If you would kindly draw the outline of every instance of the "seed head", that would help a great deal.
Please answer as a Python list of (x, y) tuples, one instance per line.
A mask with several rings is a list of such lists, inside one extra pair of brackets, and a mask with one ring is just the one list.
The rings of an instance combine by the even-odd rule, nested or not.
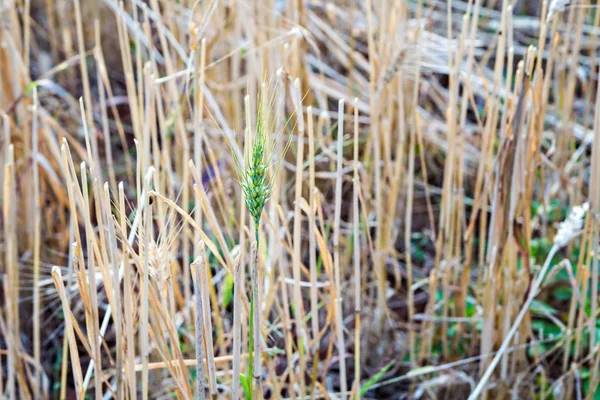
[[(289, 148), (290, 141), (288, 140), (283, 149), (279, 148), (280, 140), (289, 120), (281, 127), (275, 127), (277, 116), (270, 116), (270, 110), (277, 108), (275, 102), (275, 88), (269, 88), (267, 84), (263, 84), (258, 98), (256, 122), (254, 129), (248, 124), (246, 128), (245, 141), (243, 160), (240, 160), (232, 150), (240, 182), (245, 198), (245, 203), (254, 222), (257, 237), (262, 212), (270, 196), (273, 184), (273, 177), (277, 175), (281, 160)], [(250, 98), (246, 96), (245, 103), (247, 114), (250, 110)], [(275, 171), (270, 171), (271, 167), (275, 167)], [(274, 152), (279, 152), (276, 158)]]
[[(272, 183), (270, 180), (268, 170), (272, 158), (274, 147), (266, 128), (265, 118), (268, 112), (262, 101), (259, 100), (258, 111), (255, 132), (247, 131), (246, 139), (248, 140), (241, 170), (241, 178), (240, 182), (245, 196), (245, 202), (252, 217), (257, 232), (262, 212), (271, 192)], [(261, 99), (265, 94), (261, 92)]]
[(251, 159), (247, 164), (242, 177), (241, 185), (244, 192), (246, 204), (253, 219), (256, 228), (258, 228), (262, 211), (270, 194), (271, 186), (267, 174), (267, 166), (265, 158), (265, 135), (258, 132), (252, 145), (252, 152)]

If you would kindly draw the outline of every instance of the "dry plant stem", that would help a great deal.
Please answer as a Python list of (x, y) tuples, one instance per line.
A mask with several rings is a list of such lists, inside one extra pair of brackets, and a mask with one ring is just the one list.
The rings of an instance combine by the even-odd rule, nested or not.
[(40, 261), (41, 239), (41, 207), (39, 207), (40, 195), (40, 184), (38, 158), (39, 132), (37, 88), (34, 88), (33, 97), (33, 124), (32, 133), (33, 183), (34, 219), (34, 249), (33, 272), (34, 276), (33, 281), (33, 316), (33, 335), (34, 349), (35, 371), (35, 397), (40, 399), (41, 374), (42, 370), (41, 359), (40, 336), (40, 311), (41, 307), (39, 282), (40, 278)]
[[(279, 243), (279, 237), (276, 229), (268, 229), (268, 241), (265, 248), (269, 249), (264, 266), (264, 285), (262, 289), (266, 294), (262, 306), (266, 316), (272, 308), (273, 302), (278, 291), (271, 288), (276, 284), (276, 272), (274, 267), (279, 261), (281, 254)], [(271, 181), (272, 185), (270, 200), (270, 204), (267, 211), (269, 219), (273, 221), (277, 218), (275, 205), (280, 203), (282, 192), (281, 188), (282, 182), (285, 182), (285, 174), (282, 170), (272, 175)], [(285, 89), (284, 85), (280, 85), (279, 89), (273, 95), (273, 112), (275, 116), (273, 120), (273, 124), (276, 132), (283, 132), (285, 125), (283, 116), (285, 113), (284, 109), (285, 105)], [(284, 147), (284, 143), (279, 143), (275, 146), (273, 154), (283, 154)], [(242, 215), (241, 221), (245, 222), (246, 218)], [(246, 213), (245, 204), (243, 204), (243, 212)]]
[(242, 277), (241, 267), (242, 263), (241, 256), (238, 256), (235, 261), (234, 276), (234, 296), (233, 303), (234, 307), (233, 322), (233, 365), (232, 388), (232, 399), (239, 400), (240, 375), (241, 357), (240, 359), (241, 351), (241, 311), (242, 295), (241, 293)]
[[(580, 306), (581, 310), (579, 314), (581, 319), (585, 313), (585, 301), (581, 294), (586, 286), (587, 276), (589, 275), (588, 260), (589, 255), (585, 252), (581, 252), (577, 263), (573, 286), (574, 286), (575, 292), (570, 301), (568, 322), (566, 328), (567, 335), (564, 342), (563, 370), (567, 370), (570, 357), (571, 357), (572, 335), (574, 325), (577, 314), (577, 307)], [(591, 213), (586, 217), (585, 227), (582, 236), (581, 247), (586, 248), (592, 239), (593, 235), (593, 219)], [(578, 327), (576, 335), (575, 355), (574, 359), (578, 359), (578, 346), (580, 342), (580, 337), (579, 333), (581, 329)]]
[(75, 0), (75, 13), (76, 23), (77, 39), (79, 50), (79, 56), (81, 57), (80, 68), (81, 76), (83, 81), (84, 99), (87, 112), (85, 116), (86, 122), (91, 126), (93, 126), (91, 93), (87, 65), (85, 61), (85, 40), (83, 32), (83, 28), (81, 11), (80, 0)]
[(88, 334), (93, 353), (94, 363), (90, 365), (86, 373), (86, 377), (83, 387), (84, 391), (86, 390), (92, 371), (95, 371), (95, 381), (94, 379), (96, 398), (102, 398), (102, 376), (101, 353), (101, 341), (99, 325), (97, 290), (96, 281), (96, 268), (94, 256), (93, 245), (94, 232), (91, 223), (91, 216), (89, 207), (90, 203), (88, 192), (87, 168), (84, 161), (81, 165), (81, 179), (83, 191), (83, 209), (84, 213), (86, 237), (87, 241), (86, 246), (88, 250), (87, 277), (89, 281), (89, 289), (91, 330)]
[[(108, 234), (107, 236), (109, 248), (109, 258), (112, 265), (112, 274), (113, 294), (115, 306), (115, 310), (113, 313), (117, 346), (117, 349), (123, 349), (122, 324), (122, 303), (120, 283), (119, 265), (116, 238), (113, 222), (109, 211), (111, 202), (110, 195), (109, 183), (105, 181), (104, 188), (104, 221)], [(122, 380), (123, 362), (124, 354), (118, 350), (116, 367), (117, 375), (116, 377), (117, 397), (122, 393)]]
[[(202, 209), (204, 210), (207, 219), (217, 238), (217, 242), (222, 249), (227, 249), (225, 238), (212, 208), (204, 188), (201, 184), (194, 184), (193, 188), (198, 195)], [(232, 273), (234, 263), (228, 251), (224, 251), (224, 257), (226, 262), (222, 265), (230, 275)], [(209, 244), (210, 240), (203, 232), (198, 225), (194, 224), (193, 226), (198, 227), (198, 232), (205, 243), (217, 257), (218, 253), (215, 253), (216, 249), (212, 243)], [(194, 165), (190, 160), (190, 170), (195, 171)], [(200, 176), (194, 172), (194, 176)]]
[[(290, 310), (290, 297), (288, 291), (288, 284), (280, 284), (290, 277), (289, 264), (283, 260), (277, 264), (279, 264), (279, 284), (282, 301), (281, 302), (280, 314), (282, 319), (286, 356), (286, 360), (289, 366), (294, 365), (295, 361), (293, 348), (292, 325), (292, 320)], [(295, 374), (287, 374), (280, 380), (284, 383), (289, 379), (288, 387), (296, 388), (296, 378)], [(280, 205), (273, 204), (272, 209), (274, 214), (275, 212), (281, 217), (283, 211)], [(291, 390), (290, 396), (292, 400), (296, 400), (296, 390)], [(280, 185), (278, 189), (283, 192), (283, 191)], [(282, 217), (282, 221), (286, 220)], [(288, 238), (289, 236), (289, 232), (287, 232)], [(282, 178), (281, 182), (284, 182)]]
[[(106, 67), (104, 63), (104, 59), (102, 53), (102, 49), (100, 37), (100, 25), (98, 20), (95, 19), (94, 30), (96, 45), (93, 51), (94, 57), (96, 64), (96, 75), (98, 90), (98, 95), (101, 109), (102, 135), (104, 140), (105, 146), (106, 159), (110, 184), (113, 191), (117, 190), (117, 184), (114, 166), (114, 162), (112, 150), (112, 143), (108, 123), (108, 111), (106, 95), (106, 87), (107, 85), (109, 94), (111, 94), (110, 85), (103, 81), (103, 72), (105, 73)], [(121, 132), (120, 120), (117, 120), (117, 126), (120, 126), (119, 131)]]
[[(16, 310), (18, 305), (19, 296), (18, 283), (18, 268), (16, 260), (17, 255), (15, 214), (11, 211), (16, 203), (16, 195), (14, 173), (14, 149), (13, 144), (8, 144), (7, 149), (6, 160), (4, 165), (3, 202), (4, 237), (6, 249), (5, 254), (6, 279), (4, 281), (7, 300), (5, 306), (6, 319), (9, 326), (9, 331), (7, 335), (8, 358), (7, 356), (8, 365), (14, 366), (17, 362), (16, 344), (19, 336), (18, 331), (18, 319)], [(6, 388), (9, 394), (11, 400), (16, 398), (15, 372), (15, 368), (8, 368)]]
[[(586, 325), (585, 320), (586, 322), (587, 316), (585, 310), (585, 298), (581, 297), (579, 303), (579, 313), (575, 315), (577, 315), (575, 334), (575, 343), (574, 359), (579, 359), (581, 351), (582, 346), (584, 342), (584, 329)], [(586, 267), (581, 268), (581, 293), (588, 293), (589, 280), (590, 274), (586, 264)]]
[[(24, 4), (25, 8), (23, 17), (24, 21), (24, 30), (23, 34), (24, 38), (23, 42), (23, 57), (25, 64), (25, 70), (29, 75), (30, 67), (30, 56), (31, 48), (30, 50), (31, 42), (31, 0), (25, 0)], [(36, 394), (38, 394), (37, 389), (36, 390)]]
[[(129, 397), (136, 397), (136, 383), (134, 366), (135, 362), (134, 324), (133, 319), (134, 302), (132, 293), (133, 289), (131, 278), (131, 273), (129, 259), (128, 246), (124, 245), (122, 253), (123, 279), (124, 316), (126, 333), (125, 336), (127, 345), (126, 364), (126, 375), (129, 391)], [(125, 205), (125, 199), (123, 181), (118, 184), (119, 208), (119, 220), (121, 231), (124, 235), (127, 235), (127, 229)], [(135, 234), (135, 229), (131, 232)]]
[[(7, 333), (6, 322), (2, 314), (4, 314), (0, 312), (0, 329), (6, 338), (8, 337)], [(4, 394), (4, 373), (1, 368), (0, 371), (0, 394)], [(4, 280), (2, 286), (2, 287), (5, 291), (7, 288), (7, 282), (8, 281)], [(3, 359), (2, 355), (0, 355), (0, 363), (4, 362)], [(9, 353), (8, 352), (8, 347), (7, 345), (7, 350), (5, 354)]]
[[(60, 400), (66, 400), (67, 373), (69, 354), (69, 335), (63, 335), (63, 343), (61, 373), (60, 383), (61, 385), (61, 390), (59, 396)], [(69, 245), (68, 268), (68, 287), (70, 288), (73, 282), (74, 258), (74, 247)], [(70, 217), (69, 226), (69, 243), (73, 243), (75, 235), (75, 217), (73, 212)], [(69, 298), (70, 290), (67, 293), (67, 298)]]
[(342, 297), (340, 256), (340, 242), (342, 195), (343, 167), (343, 150), (344, 132), (343, 128), (344, 124), (343, 120), (344, 116), (344, 100), (338, 101), (338, 127), (337, 150), (337, 171), (335, 193), (334, 237), (333, 235), (334, 257), (335, 291), (335, 304), (337, 340), (338, 352), (339, 350), (341, 395), (344, 400), (347, 395), (346, 360), (342, 302)]
[(298, 374), (300, 378), (300, 389), (303, 396), (306, 392), (304, 375), (305, 367), (305, 359), (306, 339), (304, 321), (304, 311), (302, 295), (300, 289), (301, 273), (300, 269), (301, 257), (301, 227), (302, 223), (300, 203), (301, 203), (303, 181), (302, 172), (304, 160), (304, 116), (302, 110), (302, 98), (301, 93), (300, 80), (296, 79), (294, 83), (294, 103), (297, 120), (298, 141), (296, 163), (295, 199), (294, 208), (294, 219), (293, 238), (294, 248), (293, 255), (294, 303), (297, 343), (300, 354), (299, 364), (300, 368)]
[(413, 271), (411, 249), (412, 222), (414, 190), (414, 175), (415, 153), (415, 138), (414, 129), (410, 129), (409, 138), (409, 164), (407, 188), (407, 198), (405, 220), (405, 236), (404, 234), (406, 252), (405, 253), (407, 273), (408, 310), (409, 316), (409, 325), (408, 327), (410, 360), (413, 365), (416, 365), (415, 353), (416, 341), (414, 322), (414, 304), (413, 281)]
[(204, 315), (203, 298), (200, 280), (200, 266), (204, 267), (202, 258), (198, 258), (190, 265), (193, 270), (195, 299), (196, 303), (195, 323), (196, 335), (196, 360), (197, 382), (197, 398), (200, 400), (204, 400), (206, 397), (206, 392), (205, 387), (207, 386), (206, 375), (204, 368)]
[(204, 242), (199, 242), (199, 252), (203, 263), (200, 270), (200, 275), (195, 279), (200, 279), (201, 289), (200, 294), (202, 295), (203, 299), (202, 303), (204, 316), (205, 337), (207, 361), (210, 383), (211, 396), (215, 396), (218, 394), (217, 387), (215, 362), (213, 340), (213, 328), (210, 307), (209, 290), (209, 283), (208, 270), (210, 267), (206, 253)]
[(55, 266), (52, 269), (52, 276), (62, 304), (62, 309), (65, 316), (65, 331), (68, 338), (70, 355), (73, 372), (77, 399), (80, 400), (84, 398), (83, 380), (80, 361), (79, 358), (78, 347), (70, 316), (71, 312), (69, 302), (65, 292), (64, 285), (59, 267)]
[(311, 321), (313, 344), (316, 353), (319, 348), (319, 342), (320, 338), (319, 331), (319, 319), (318, 302), (317, 279), (316, 244), (315, 232), (316, 228), (314, 205), (314, 197), (316, 196), (315, 181), (315, 150), (312, 106), (307, 107), (307, 122), (309, 145), (309, 202), (309, 247), (310, 279), (311, 287), (310, 291), (311, 311)]
[(375, 212), (377, 222), (376, 233), (377, 240), (375, 246), (374, 265), (378, 283), (377, 304), (377, 313), (376, 318), (377, 330), (382, 334), (386, 309), (386, 300), (387, 282), (385, 264), (381, 254), (383, 245), (382, 241), (384, 220), (385, 219), (383, 207), (383, 181), (381, 167), (381, 144), (378, 109), (379, 105), (376, 99), (377, 83), (381, 72), (377, 69), (379, 58), (376, 53), (375, 35), (374, 31), (375, 27), (375, 23), (373, 20), (373, 4), (372, 0), (366, 0), (368, 35), (368, 44), (370, 71), (369, 100), (372, 122), (371, 131), (373, 138), (372, 144), (374, 157), (373, 162), (375, 194), (374, 192)]
[[(450, 79), (449, 96), (446, 112), (446, 123), (448, 147), (448, 155), (445, 160), (444, 169), (442, 204), (440, 215), (440, 232), (436, 249), (436, 258), (443, 254), (446, 261), (442, 279), (443, 304), (442, 339), (443, 355), (448, 356), (450, 351), (448, 329), (448, 323), (446, 319), (451, 311), (450, 306), (450, 286), (454, 283), (452, 277), (452, 269), (457, 275), (458, 265), (450, 260), (460, 259), (460, 255), (455, 254), (460, 233), (455, 231), (460, 225), (456, 223), (460, 216), (461, 212), (458, 195), (462, 189), (457, 181), (460, 175), (458, 169), (461, 163), (459, 161), (460, 156), (459, 149), (460, 138), (456, 121), (458, 120), (458, 90), (460, 83), (460, 70), (462, 63), (464, 46), (468, 24), (468, 15), (463, 16), (461, 31), (458, 41), (458, 47), (455, 55), (449, 58)], [(436, 262), (436, 268), (440, 268), (440, 264)]]
[[(599, 241), (599, 227), (598, 223), (600, 215), (600, 102), (596, 100), (594, 126), (594, 139), (592, 143), (591, 170), (591, 183), (590, 194), (591, 212), (593, 220), (593, 232), (592, 236), (593, 244), (592, 271), (591, 302), (592, 306), (591, 311), (591, 317), (589, 321), (590, 348), (594, 348), (595, 341), (598, 303), (599, 263), (598, 259)], [(592, 376), (592, 381), (595, 388), (598, 384), (599, 372), (598, 372), (600, 356), (596, 360)], [(600, 95), (600, 83), (596, 88), (596, 96)]]
[[(202, 162), (201, 158), (202, 154), (202, 144), (205, 133), (202, 125), (204, 102), (204, 98), (202, 88), (204, 86), (205, 76), (206, 48), (206, 39), (202, 39), (201, 46), (201, 51), (197, 53), (195, 63), (195, 69), (196, 84), (194, 90), (194, 163), (198, 169), (199, 175), (202, 175)], [(198, 226), (202, 226), (202, 213), (200, 207), (195, 207), (194, 214), (195, 221)], [(194, 239), (197, 244), (200, 239), (196, 232)], [(200, 203), (199, 202), (196, 198), (196, 203)], [(197, 247), (195, 250), (200, 251)]]
[[(475, 0), (475, 5), (472, 17), (467, 21), (470, 22), (470, 32), (469, 49), (467, 57), (467, 70), (465, 76), (465, 84), (470, 85), (469, 78), (472, 74), (472, 70), (474, 61), (475, 41), (479, 19), (479, 15), (481, 4), (481, 0)], [(468, 96), (463, 95), (461, 104), (460, 125), (461, 130), (464, 130), (466, 120), (467, 108), (467, 104)]]
[[(183, 164), (182, 179), (184, 183), (182, 187), (182, 193), (181, 197), (183, 205), (186, 205), (186, 210), (190, 201), (190, 178), (190, 166)], [(192, 243), (190, 239), (190, 230), (189, 225), (185, 224), (183, 228), (182, 237), (182, 254), (184, 260), (190, 260), (190, 246)], [(190, 155), (191, 150), (187, 139), (183, 144), (183, 160), (191, 160)], [(191, 294), (189, 282), (189, 276), (183, 279), (188, 282), (185, 286), (184, 291), (186, 298), (186, 302), (189, 303), (191, 299)], [(190, 323), (189, 318), (189, 313), (186, 317), (186, 322)], [(193, 218), (196, 218), (197, 213), (196, 211)], [(199, 203), (197, 198), (196, 198), (196, 204)], [(186, 271), (185, 275), (190, 275)], [(200, 164), (197, 168), (201, 168)], [(196, 205), (196, 209), (200, 208)], [(199, 152), (201, 149), (197, 149)]]
[[(73, 191), (73, 187), (78, 187), (76, 182), (72, 181), (70, 169), (71, 165), (67, 145), (65, 141), (61, 147), (61, 152), (63, 160), (64, 171), (66, 176), (68, 197), (71, 210), (70, 223), (70, 233), (69, 242), (71, 245), (69, 251), (70, 251), (69, 264), (70, 270), (69, 283), (69, 287), (71, 286), (73, 275), (74, 266), (78, 261), (77, 244), (82, 242), (81, 241), (77, 224), (77, 209), (75, 202)], [(68, 357), (63, 358), (62, 383), (66, 384), (67, 364), (66, 360)], [(66, 390), (61, 395), (61, 399), (66, 398)], [(70, 347), (65, 344), (65, 348)], [(65, 334), (65, 340), (67, 337)]]
[[(596, 392), (599, 384), (600, 376), (600, 352), (596, 352), (596, 356), (594, 360), (591, 383), (588, 390), (588, 395), (586, 400), (591, 400)], [(593, 229), (595, 237), (594, 238), (594, 254), (595, 256), (592, 262), (594, 268), (598, 268), (598, 262), (597, 258), (599, 243), (598, 245), (597, 221), (595, 221), (595, 225)], [(594, 215), (593, 219), (595, 220), (598, 218)]]
[[(595, 110), (594, 133), (594, 138), (592, 152), (591, 164), (592, 175), (590, 180), (591, 184), (590, 198), (591, 202), (591, 209), (594, 216), (593, 241), (594, 256), (592, 261), (593, 269), (592, 267), (591, 316), (589, 323), (590, 329), (590, 348), (594, 348), (595, 344), (597, 312), (598, 306), (598, 288), (599, 278), (598, 245), (599, 237), (598, 228), (598, 224), (600, 213), (600, 102), (597, 101)], [(596, 96), (600, 95), (600, 83), (597, 87)]]
[(355, 330), (354, 353), (354, 388), (357, 398), (360, 398), (359, 390), (360, 384), (360, 365), (361, 359), (360, 355), (361, 347), (361, 270), (360, 231), (359, 198), (359, 137), (358, 114), (358, 99), (355, 97), (354, 106), (354, 129), (353, 152), (353, 195), (352, 199), (353, 227), (353, 237), (354, 241), (353, 246), (354, 280), (354, 296)]
[[(143, 254), (142, 262), (143, 268), (141, 295), (141, 317), (140, 336), (141, 342), (140, 344), (143, 368), (142, 369), (142, 396), (143, 400), (148, 400), (149, 388), (148, 366), (150, 349), (149, 346), (148, 323), (148, 310), (149, 304), (148, 300), (149, 282), (149, 245), (152, 233), (152, 207), (150, 202), (148, 201), (143, 212), (143, 230), (140, 228), (142, 242)], [(153, 167), (150, 168), (145, 178), (145, 191), (148, 192), (151, 186)]]
[[(284, 284), (280, 285), (283, 300), (282, 305), (283, 317), (282, 315), (283, 329), (285, 342), (286, 358), (288, 365), (293, 365), (294, 360), (293, 355), (292, 320), (290, 314), (290, 303), (287, 285)], [(287, 263), (281, 261), (280, 266), (281, 272), (280, 270), (281, 279), (284, 280), (289, 276), (289, 267)], [(290, 382), (290, 386), (294, 387), (296, 380), (295, 374), (288, 374)], [(292, 400), (296, 399), (296, 395), (295, 390), (292, 390), (291, 396)]]
[(531, 286), (529, 294), (519, 313), (513, 322), (511, 328), (506, 335), (498, 351), (482, 376), (482, 377), (468, 399), (473, 400), (477, 399), (478, 397), (486, 387), (487, 383), (495, 369), (495, 368), (508, 349), (516, 332), (521, 326), (521, 322), (527, 313), (541, 286), (544, 278), (550, 266), (552, 260), (559, 249), (557, 245), (553, 245), (536, 279)]
[[(169, 361), (165, 362), (155, 362), (149, 363), (149, 370), (153, 370), (168, 369), (170, 366), (170, 362)], [(225, 356), (215, 357), (215, 364), (225, 364), (230, 363), (234, 360), (232, 355), (227, 355)], [(194, 355), (194, 359), (186, 359), (182, 360), (183, 366), (196, 366), (197, 361)], [(271, 349), (266, 349), (262, 354), (271, 354), (275, 353), (279, 350), (275, 348)], [(138, 372), (142, 370), (142, 364), (135, 364), (135, 371)], [(240, 355), (240, 359), (248, 359), (248, 353), (244, 353)], [(207, 362), (206, 358), (202, 361), (205, 363)]]
[[(434, 330), (435, 328), (433, 324), (435, 311), (435, 304), (432, 302), (427, 305), (426, 314), (430, 320), (424, 322), (422, 331), (427, 337), (425, 344), (421, 348), (420, 359), (422, 360), (426, 358), (431, 357), (432, 352), (432, 348), (434, 337)], [(430, 298), (435, 298), (439, 281), (438, 276), (438, 272), (435, 270), (430, 273), (429, 280), (429, 294)]]

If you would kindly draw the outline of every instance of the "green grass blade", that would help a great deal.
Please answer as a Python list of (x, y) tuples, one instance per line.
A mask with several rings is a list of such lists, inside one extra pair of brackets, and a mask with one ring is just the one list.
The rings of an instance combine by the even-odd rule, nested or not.
[(396, 361), (392, 360), (380, 370), (377, 373), (361, 386), (359, 394), (359, 398), (361, 398), (369, 391), (371, 387), (379, 382), (383, 377), (388, 370), (392, 367), (395, 362)]

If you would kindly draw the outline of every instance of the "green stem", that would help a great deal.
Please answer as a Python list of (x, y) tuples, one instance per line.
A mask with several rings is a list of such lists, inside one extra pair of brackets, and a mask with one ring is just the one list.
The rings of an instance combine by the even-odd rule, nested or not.
[(255, 222), (255, 239), (257, 247), (258, 250), (259, 236), (259, 232), (260, 220), (256, 221)]
[(249, 334), (249, 347), (248, 366), (246, 378), (246, 384), (247, 388), (246, 393), (246, 400), (252, 400), (253, 396), (253, 370), (254, 348), (254, 339), (253, 335), (254, 331), (253, 323), (254, 315), (254, 297), (251, 293), (250, 306)]
[[(246, 400), (253, 400), (254, 380), (253, 374), (254, 352), (254, 316), (255, 310), (254, 287), (257, 283), (252, 280), (252, 284), (250, 298), (250, 305), (249, 328), (248, 365), (245, 383), (245, 392)], [(256, 246), (258, 250), (259, 226), (259, 221), (255, 221), (255, 234)]]

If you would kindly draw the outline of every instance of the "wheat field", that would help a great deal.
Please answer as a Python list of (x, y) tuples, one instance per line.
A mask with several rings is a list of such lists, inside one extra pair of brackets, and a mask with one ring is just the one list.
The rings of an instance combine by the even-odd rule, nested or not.
[(537, 399), (600, 399), (599, 238), (600, 229), (600, 114), (598, 66), (600, 8), (592, 1), (447, 0), (0, 0), (0, 397), (8, 399)]

